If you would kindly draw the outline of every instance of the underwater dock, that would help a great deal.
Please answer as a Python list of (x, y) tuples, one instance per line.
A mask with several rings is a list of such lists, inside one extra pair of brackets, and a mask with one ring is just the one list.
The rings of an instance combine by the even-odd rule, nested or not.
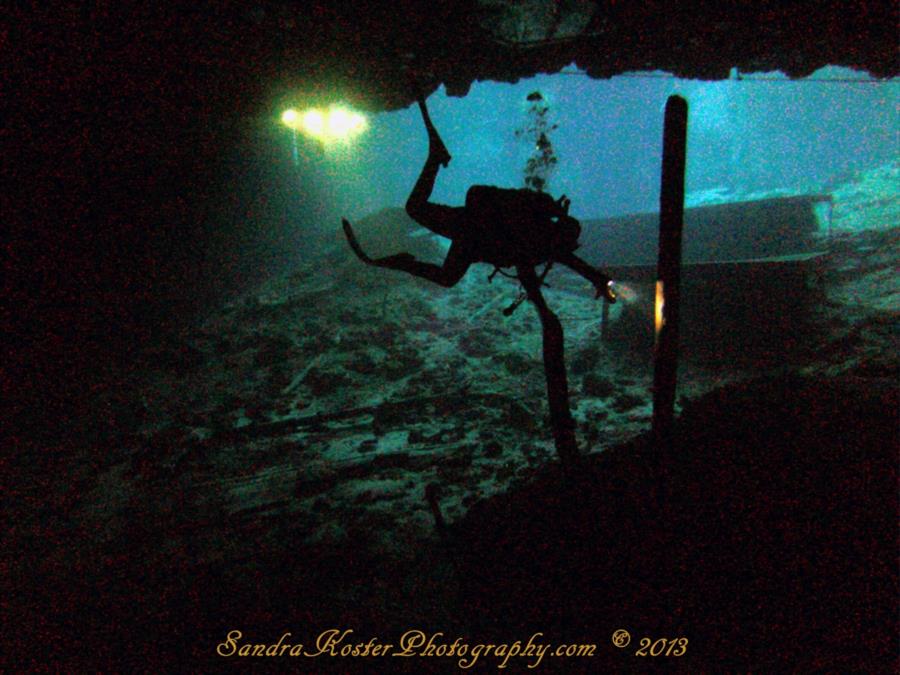
[[(798, 347), (809, 310), (816, 296), (816, 282), (829, 250), (831, 195), (811, 194), (693, 207), (684, 210), (683, 256), (681, 271), (682, 298), (681, 333), (687, 351), (712, 357), (737, 354), (770, 362), (778, 359), (784, 350)], [(583, 229), (581, 253), (615, 279), (640, 289), (638, 301), (624, 304), (616, 320), (610, 322), (608, 307), (603, 313), (603, 339), (650, 345), (653, 339), (653, 318), (652, 287), (657, 277), (658, 213), (644, 213), (591, 221)]]
[[(794, 256), (804, 256), (820, 250), (829, 236), (831, 196), (826, 194), (807, 194), (685, 208), (682, 260), (683, 266), (746, 262), (756, 264), (766, 260), (782, 259), (787, 263), (796, 263)], [(584, 224), (579, 252), (590, 262), (603, 268), (623, 271), (617, 278), (634, 280), (654, 278), (657, 259), (659, 213), (641, 213), (589, 221)], [(652, 270), (645, 278), (645, 266)]]

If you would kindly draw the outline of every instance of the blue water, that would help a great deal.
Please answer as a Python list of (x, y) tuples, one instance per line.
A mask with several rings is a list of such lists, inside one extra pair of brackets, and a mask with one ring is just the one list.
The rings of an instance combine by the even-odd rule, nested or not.
[[(430, 112), (454, 159), (439, 175), (433, 201), (461, 205), (469, 185), (479, 183), (521, 188), (525, 163), (533, 147), (514, 133), (527, 122), (527, 94), (538, 89), (549, 103), (551, 122), (560, 125), (549, 136), (559, 163), (547, 189), (553, 195), (568, 194), (576, 217), (587, 218), (655, 210), (658, 202), (663, 107), (668, 96), (677, 92), (689, 101), (687, 191), (722, 190), (735, 194), (780, 189), (815, 190), (839, 181), (853, 171), (873, 167), (900, 156), (900, 82), (831, 82), (824, 79), (869, 78), (846, 69), (827, 67), (806, 80), (789, 81), (777, 74), (748, 74), (745, 79), (708, 82), (678, 80), (659, 73), (597, 81), (580, 74), (542, 75), (513, 84), (475, 83), (465, 98), (451, 98), (441, 88), (428, 98)], [(317, 144), (300, 140), (300, 164), (302, 180), (314, 180), (328, 203), (318, 207), (325, 212), (358, 218), (382, 208), (403, 205), (427, 154), (427, 140), (416, 105), (403, 110), (369, 115), (369, 130), (350, 146), (323, 150)], [(290, 133), (285, 133), (285, 154), (292, 153)]]

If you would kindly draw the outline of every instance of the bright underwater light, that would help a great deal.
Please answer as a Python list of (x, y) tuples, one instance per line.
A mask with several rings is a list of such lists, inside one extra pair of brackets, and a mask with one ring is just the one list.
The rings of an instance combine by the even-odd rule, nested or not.
[(326, 127), (325, 117), (319, 110), (309, 110), (303, 115), (302, 122), (302, 130), (307, 134), (316, 138), (320, 138), (324, 135)]
[(326, 111), (318, 109), (311, 109), (306, 111), (302, 115), (293, 109), (286, 110), (282, 115), (281, 119), (284, 124), (295, 131), (299, 131), (325, 145), (337, 143), (347, 143), (366, 129), (368, 125), (365, 116), (341, 106), (332, 106)]
[(655, 335), (658, 337), (665, 323), (665, 313), (664, 315), (665, 297), (664, 286), (663, 281), (658, 280), (656, 284), (655, 307), (654, 315), (655, 317)]

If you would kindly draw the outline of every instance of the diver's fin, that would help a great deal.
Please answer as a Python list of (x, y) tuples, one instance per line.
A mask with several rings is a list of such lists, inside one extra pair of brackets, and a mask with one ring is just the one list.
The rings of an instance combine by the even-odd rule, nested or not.
[(392, 269), (406, 270), (409, 263), (415, 261), (414, 256), (408, 253), (401, 253), (377, 259), (372, 259), (363, 251), (356, 238), (351, 225), (346, 219), (342, 219), (343, 229), (346, 237), (350, 246), (359, 259), (367, 264)]
[(429, 158), (436, 157), (438, 162), (446, 168), (452, 158), (447, 148), (436, 129), (430, 117), (424, 98), (420, 94), (417, 101), (428, 134), (429, 144)]
[(352, 229), (351, 225), (347, 219), (342, 218), (343, 229), (346, 237), (351, 248), (360, 260), (368, 264), (374, 264), (373, 260), (367, 256), (360, 246)]
[(416, 94), (416, 100), (425, 126), (427, 131), (429, 142), (429, 158), (434, 156), (443, 167), (447, 167), (452, 158), (447, 148), (433, 123), (429, 114), (424, 96), (421, 91), (417, 87)]
[(436, 147), (434, 151), (438, 158), (439, 163), (445, 168), (447, 167), (452, 158), (446, 146), (435, 130), (434, 142)]
[[(414, 56), (402, 67), (406, 80), (408, 90), (416, 100), (428, 133), (429, 143), (429, 157), (436, 156), (440, 164), (446, 168), (452, 158), (447, 148), (436, 129), (431, 119), (427, 108), (425, 95), (418, 78), (423, 74), (421, 70), (417, 73), (411, 62)], [(430, 78), (434, 78), (434, 73), (426, 73)]]

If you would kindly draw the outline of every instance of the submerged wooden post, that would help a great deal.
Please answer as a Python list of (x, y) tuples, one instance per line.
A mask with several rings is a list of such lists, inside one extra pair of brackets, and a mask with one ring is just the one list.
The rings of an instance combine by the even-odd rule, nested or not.
[(679, 298), (686, 156), (687, 102), (680, 96), (670, 96), (666, 104), (663, 140), (663, 154), (661, 183), (659, 249), (655, 309), (655, 367), (654, 372), (652, 433), (658, 449), (667, 449), (671, 443), (677, 375)]

